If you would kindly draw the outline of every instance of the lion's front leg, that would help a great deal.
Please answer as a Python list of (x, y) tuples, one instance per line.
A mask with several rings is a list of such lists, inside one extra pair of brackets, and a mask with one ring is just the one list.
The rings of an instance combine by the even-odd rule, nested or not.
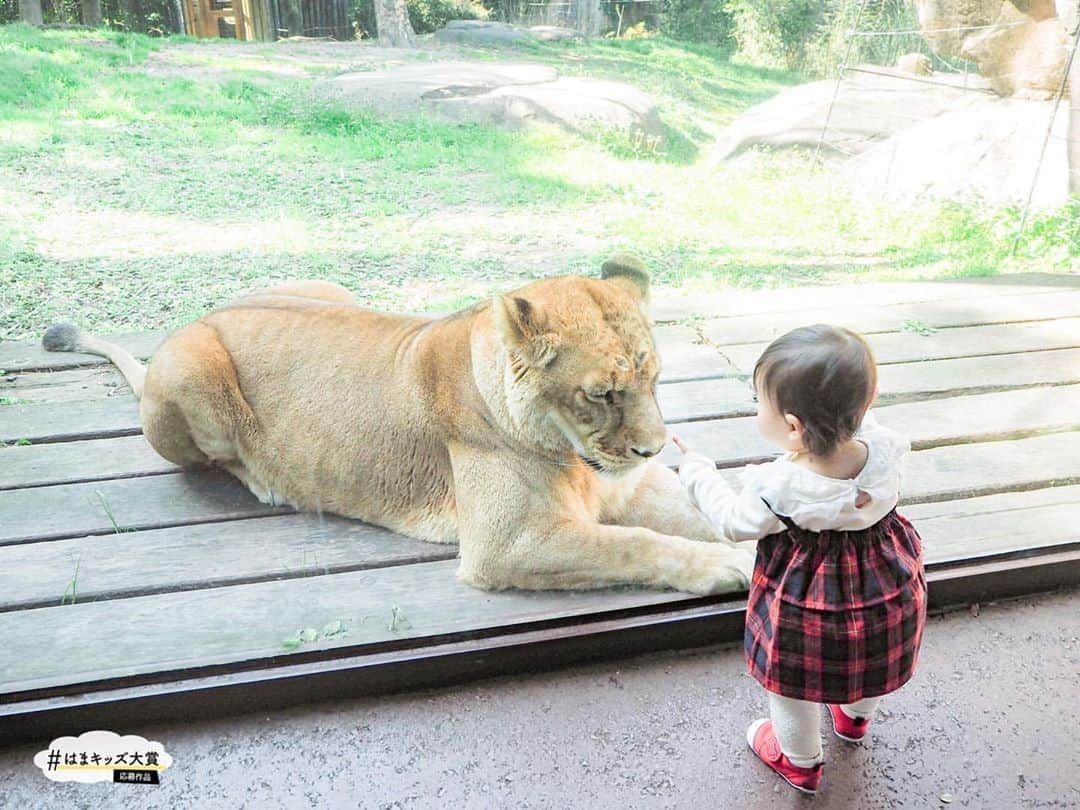
[(579, 489), (556, 480), (541, 480), (535, 471), (517, 470), (492, 457), (459, 452), (454, 454), (454, 470), (461, 548), (460, 578), (471, 585), (488, 589), (580, 589), (629, 584), (671, 588), (699, 594), (738, 592), (747, 589), (753, 562), (752, 554), (724, 543), (700, 542), (638, 526), (603, 525), (589, 514), (585, 504), (574, 500)]
[(753, 558), (746, 552), (721, 543), (705, 543), (662, 534), (643, 527), (623, 527), (563, 519), (551, 526), (550, 520), (543, 525), (535, 525), (517, 538), (508, 553), (496, 559), (485, 558), (463, 548), (459, 577), (477, 587), (496, 589), (512, 587), (530, 590), (558, 589), (583, 589), (630, 584), (673, 589), (699, 594), (714, 594), (746, 591), (751, 574)]
[(622, 526), (639, 526), (649, 528), (664, 534), (675, 535), (697, 540), (731, 543), (717, 532), (701, 512), (694, 506), (675, 472), (657, 462), (649, 462), (639, 477), (625, 480), (601, 478), (603, 507), (602, 521)]

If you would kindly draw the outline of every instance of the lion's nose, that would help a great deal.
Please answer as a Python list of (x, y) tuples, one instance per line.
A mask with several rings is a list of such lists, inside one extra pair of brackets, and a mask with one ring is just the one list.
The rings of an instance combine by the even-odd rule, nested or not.
[(664, 445), (664, 442), (661, 443), (652, 447), (633, 447), (632, 452), (639, 456), (647, 459), (656, 456), (662, 449)]

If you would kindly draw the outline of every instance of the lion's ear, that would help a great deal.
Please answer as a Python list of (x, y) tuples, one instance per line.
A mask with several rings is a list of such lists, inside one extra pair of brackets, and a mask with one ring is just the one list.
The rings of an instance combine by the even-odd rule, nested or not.
[(646, 303), (649, 292), (649, 275), (642, 262), (634, 256), (627, 254), (616, 254), (603, 263), (601, 269), (601, 278), (619, 284)]
[(543, 315), (535, 306), (525, 299), (512, 295), (496, 296), (493, 301), (492, 314), (495, 327), (504, 345), (510, 350), (518, 353), (528, 364), (539, 368), (548, 365), (556, 356), (560, 341), (558, 335), (551, 331)]

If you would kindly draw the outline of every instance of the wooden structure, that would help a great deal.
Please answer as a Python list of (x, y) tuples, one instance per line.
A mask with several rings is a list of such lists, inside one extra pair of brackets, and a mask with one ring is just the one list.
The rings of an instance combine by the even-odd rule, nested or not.
[(350, 22), (348, 3), (344, 0), (183, 0), (185, 31), (189, 35), (205, 38), (235, 38), (239, 40), (270, 41), (289, 36), (331, 37), (337, 40), (351, 40), (356, 37)]
[[(157, 718), (218, 714), (390, 689), (426, 687), (492, 674), (741, 638), (744, 597), (719, 598), (628, 588), (583, 592), (481, 592), (456, 581), (454, 548), (411, 540), (359, 522), (263, 506), (228, 475), (181, 472), (153, 453), (140, 434), (136, 403), (115, 371), (96, 357), (47, 353), (30, 341), (0, 345), (1, 394), (22, 403), (0, 408), (0, 537), (0, 737), (125, 725)], [(765, 342), (794, 325), (818, 321), (845, 323), (866, 333), (881, 362), (879, 420), (907, 433), (914, 441), (902, 503), (925, 537), (931, 602), (936, 607), (1076, 584), (1080, 573), (1080, 276), (1020, 276), (984, 280), (727, 295), (658, 305), (656, 334), (665, 364), (659, 396), (666, 418), (685, 440), (731, 469), (771, 454), (755, 432), (747, 373)], [(119, 337), (136, 355), (149, 356), (161, 335)]]

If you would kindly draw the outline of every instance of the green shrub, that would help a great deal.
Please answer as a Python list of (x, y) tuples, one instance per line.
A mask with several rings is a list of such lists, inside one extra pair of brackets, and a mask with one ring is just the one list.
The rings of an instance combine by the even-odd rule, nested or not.
[[(168, 33), (181, 33), (176, 3), (171, 0), (132, 0), (125, 5), (118, 0), (101, 0), (102, 23), (106, 28), (162, 36)], [(42, 4), (45, 25), (78, 25), (82, 23), (80, 0), (44, 0)], [(0, 23), (16, 22), (19, 18), (18, 0), (0, 0)]]
[(725, 0), (661, 0), (661, 15), (659, 25), (660, 32), (673, 39), (690, 42), (700, 42), (718, 46), (727, 51), (733, 51), (735, 47), (734, 30), (734, 18)]
[[(456, 19), (488, 19), (489, 11), (476, 0), (406, 0), (410, 21), (416, 33), (429, 33), (445, 26), (448, 21)], [(351, 9), (351, 17), (358, 38), (377, 37), (377, 28), (373, 4), (372, 0), (352, 0)]]
[(458, 19), (472, 20), (488, 18), (488, 11), (479, 3), (472, 0), (407, 0), (407, 6), (411, 23), (416, 33), (427, 33), (443, 28), (448, 21)]
[(830, 4), (816, 0), (730, 0), (729, 7), (736, 24), (736, 36), (740, 53), (754, 63), (775, 65), (798, 71), (805, 71), (810, 42), (818, 37), (827, 20)]
[(869, 62), (882, 65), (893, 64), (900, 54), (915, 51), (930, 52), (919, 34), (901, 34), (889, 36), (851, 37), (852, 30), (863, 32), (909, 31), (918, 28), (914, 7), (905, 0), (878, 0), (868, 3), (858, 0), (728, 0), (727, 9), (731, 16), (739, 55), (751, 63), (788, 69), (816, 76), (832, 76), (846, 54), (850, 64)]

